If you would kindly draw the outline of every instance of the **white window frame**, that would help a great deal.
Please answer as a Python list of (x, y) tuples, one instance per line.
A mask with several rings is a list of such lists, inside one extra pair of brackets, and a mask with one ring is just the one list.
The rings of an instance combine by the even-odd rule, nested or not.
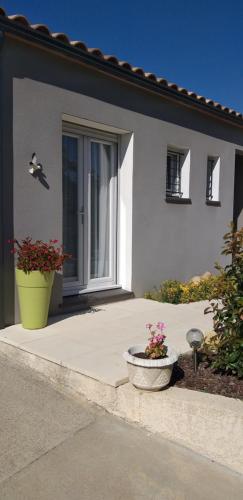
[[(218, 202), (220, 201), (219, 194), (220, 172), (220, 157), (215, 155), (208, 155), (207, 158), (207, 167), (206, 188), (206, 201), (210, 203), (211, 202)], [(209, 166), (209, 161), (214, 163), (212, 169)], [(211, 184), (211, 191), (209, 188), (209, 184)]]
[[(189, 199), (190, 177), (190, 149), (183, 149), (167, 145), (166, 166), (166, 198), (176, 198)], [(180, 190), (174, 192), (170, 192), (167, 188), (168, 164), (168, 155), (173, 155), (177, 156), (179, 165), (178, 164), (178, 169), (180, 169)]]

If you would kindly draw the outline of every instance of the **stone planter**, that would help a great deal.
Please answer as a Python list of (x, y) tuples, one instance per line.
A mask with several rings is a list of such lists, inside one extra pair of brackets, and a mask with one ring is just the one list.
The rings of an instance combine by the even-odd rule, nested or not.
[(152, 359), (144, 359), (133, 356), (135, 353), (144, 352), (146, 347), (145, 345), (137, 345), (128, 349), (123, 355), (124, 358), (127, 363), (129, 378), (130, 382), (137, 388), (150, 391), (157, 391), (169, 384), (172, 375), (173, 365), (178, 360), (178, 354), (172, 349), (168, 348), (168, 355), (166, 358), (154, 360)]

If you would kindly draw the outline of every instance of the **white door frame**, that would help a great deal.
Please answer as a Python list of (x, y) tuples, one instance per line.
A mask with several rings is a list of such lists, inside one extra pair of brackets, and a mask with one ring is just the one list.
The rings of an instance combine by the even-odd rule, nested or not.
[[(78, 141), (78, 183), (77, 187), (78, 207), (78, 279), (64, 278), (63, 282), (63, 291), (64, 295), (69, 295), (97, 290), (106, 289), (117, 287), (117, 248), (118, 192), (118, 137), (112, 134), (106, 134), (102, 132), (73, 125), (65, 125), (63, 128), (63, 136), (67, 136), (76, 137)], [(91, 148), (92, 142), (110, 145), (112, 158), (112, 176), (110, 182), (110, 191), (109, 216), (110, 225), (109, 232), (110, 236), (109, 243), (109, 277), (90, 279), (91, 221)]]

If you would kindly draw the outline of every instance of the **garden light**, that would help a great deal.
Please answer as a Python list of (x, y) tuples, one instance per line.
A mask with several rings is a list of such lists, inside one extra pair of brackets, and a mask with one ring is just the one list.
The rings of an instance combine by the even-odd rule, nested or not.
[(191, 348), (196, 348), (196, 349), (200, 348), (203, 342), (204, 338), (204, 336), (201, 330), (194, 328), (192, 328), (187, 332), (186, 337), (187, 341)]
[(195, 373), (197, 370), (198, 364), (197, 355), (197, 351), (201, 346), (204, 340), (204, 336), (201, 330), (194, 328), (193, 328), (188, 331), (186, 335), (186, 339), (189, 345), (193, 350), (194, 371)]
[(31, 175), (35, 175), (38, 171), (42, 170), (42, 166), (41, 164), (37, 162), (37, 157), (35, 152), (34, 154), (33, 152), (31, 161), (29, 162), (30, 168), (29, 167), (29, 172)]

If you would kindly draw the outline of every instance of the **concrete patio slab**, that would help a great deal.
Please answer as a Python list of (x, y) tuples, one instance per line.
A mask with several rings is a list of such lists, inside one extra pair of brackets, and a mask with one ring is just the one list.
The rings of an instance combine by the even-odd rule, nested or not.
[(167, 344), (181, 353), (188, 351), (188, 345), (185, 339), (185, 335), (188, 329), (194, 327), (200, 328), (204, 333), (212, 329), (212, 319), (210, 315), (204, 315), (204, 310), (208, 303), (204, 301), (192, 304), (178, 305), (164, 304), (144, 299), (132, 299), (129, 300), (101, 306), (92, 312), (51, 318), (47, 327), (41, 330), (32, 331), (23, 329), (21, 325), (16, 325), (0, 330), (0, 341), (11, 344), (37, 356), (56, 363), (106, 384), (116, 387), (127, 382), (127, 369), (121, 354), (130, 346), (139, 343), (145, 343), (147, 339), (145, 324), (151, 322), (164, 321), (166, 324)]

